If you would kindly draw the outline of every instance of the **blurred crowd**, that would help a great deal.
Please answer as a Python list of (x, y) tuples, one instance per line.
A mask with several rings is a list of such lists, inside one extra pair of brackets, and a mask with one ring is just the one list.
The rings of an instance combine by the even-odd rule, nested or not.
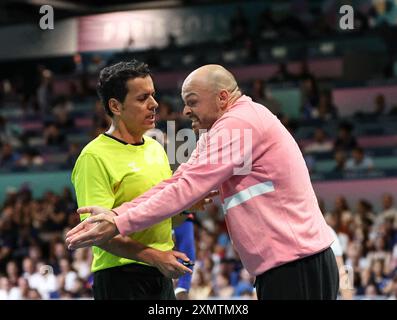
[[(253, 100), (264, 105), (273, 112), (294, 136), (304, 127), (312, 127), (311, 135), (307, 141), (301, 141), (297, 138), (311, 173), (316, 173), (316, 159), (322, 154), (334, 159), (334, 165), (331, 171), (336, 173), (353, 172), (369, 172), (375, 168), (374, 162), (359, 143), (354, 131), (355, 123), (365, 122), (393, 117), (397, 114), (397, 105), (394, 101), (387, 102), (385, 96), (380, 92), (374, 99), (373, 110), (366, 113), (358, 112), (348, 119), (339, 116), (338, 107), (333, 104), (331, 90), (322, 87), (322, 82), (307, 70), (306, 62), (302, 62), (302, 73), (285, 76), (285, 68), (282, 64), (279, 71), (267, 82), (261, 78), (242, 85), (243, 92), (251, 96)], [(82, 147), (109, 127), (110, 121), (99, 101), (92, 95), (84, 96), (91, 99), (86, 104), (86, 110), (76, 112), (76, 97), (62, 95), (40, 102), (36, 110), (32, 106), (22, 108), (21, 118), (32, 119), (27, 121), (28, 125), (22, 125), (0, 114), (0, 168), (4, 170), (21, 171), (33, 168), (43, 168), (53, 161), (57, 162), (58, 169), (71, 169)], [(179, 129), (191, 127), (189, 121), (182, 113), (182, 102), (174, 98), (175, 96), (158, 97), (159, 106), (156, 114), (157, 128), (163, 131), (166, 140), (167, 122), (175, 124), (176, 133)], [(299, 85), (301, 100), (299, 117), (293, 118), (284, 113), (282, 104), (272, 94), (272, 84), (279, 81), (288, 81), (292, 76)], [(22, 94), (10, 85), (10, 89), (5, 98), (24, 107)], [(329, 121), (338, 122), (338, 127), (335, 132), (326, 127)], [(70, 136), (79, 134), (83, 141), (71, 141)], [(42, 78), (46, 79), (48, 69), (42, 69)], [(64, 155), (62, 162), (59, 158), (59, 154)], [(384, 125), (379, 121), (379, 129)]]
[(395, 299), (397, 295), (397, 208), (395, 204), (393, 195), (387, 193), (382, 196), (381, 203), (381, 209), (375, 212), (373, 204), (365, 199), (360, 199), (351, 208), (346, 198), (340, 196), (335, 199), (334, 207), (328, 211), (320, 202), (326, 221), (336, 232), (340, 241), (344, 255), (345, 264), (352, 267), (354, 271), (354, 286), (356, 295), (372, 298), (378, 295), (389, 297)]
[[(90, 249), (67, 250), (64, 243), (64, 234), (80, 221), (75, 211), (76, 205), (69, 189), (65, 188), (64, 192), (58, 195), (48, 191), (41, 199), (33, 199), (28, 186), (24, 186), (19, 190), (10, 190), (0, 212), (0, 299), (91, 299), (92, 275), (90, 271), (91, 257)], [(381, 210), (374, 210), (374, 206), (365, 199), (361, 199), (351, 207), (346, 199), (342, 196), (337, 197), (332, 208), (325, 208), (323, 201), (318, 200), (327, 222), (336, 232), (342, 248), (345, 265), (350, 266), (354, 272), (350, 285), (354, 285), (353, 295), (361, 299), (372, 299), (381, 296), (388, 299), (397, 299), (397, 209), (392, 194), (384, 194), (381, 200)], [(224, 298), (255, 299), (254, 280), (243, 267), (229, 239), (220, 206), (215, 202), (204, 211), (196, 214), (194, 221), (195, 225), (196, 263), (194, 269), (190, 294), (190, 299)]]

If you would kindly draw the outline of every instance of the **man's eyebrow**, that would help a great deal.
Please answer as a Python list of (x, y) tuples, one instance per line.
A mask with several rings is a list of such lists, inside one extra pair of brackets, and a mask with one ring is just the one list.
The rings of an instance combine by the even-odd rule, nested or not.
[(147, 91), (141, 92), (136, 94), (137, 97), (147, 95), (151, 95), (156, 93), (156, 91), (154, 90), (152, 91)]
[(188, 94), (184, 97), (184, 99), (188, 99), (190, 96), (195, 95), (197, 96), (197, 94), (193, 92), (192, 92)]

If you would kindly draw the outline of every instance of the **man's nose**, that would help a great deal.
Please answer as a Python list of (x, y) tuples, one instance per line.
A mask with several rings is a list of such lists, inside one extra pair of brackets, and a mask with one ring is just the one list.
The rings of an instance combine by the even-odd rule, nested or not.
[(151, 96), (151, 103), (149, 104), (149, 108), (150, 110), (154, 110), (158, 108), (158, 103), (153, 96), (152, 98)]
[(191, 110), (190, 107), (186, 106), (184, 106), (183, 113), (185, 116), (189, 116), (191, 114)]

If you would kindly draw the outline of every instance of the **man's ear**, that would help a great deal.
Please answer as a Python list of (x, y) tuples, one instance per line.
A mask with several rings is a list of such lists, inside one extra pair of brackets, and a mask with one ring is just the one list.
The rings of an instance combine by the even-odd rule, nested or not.
[(108, 104), (110, 111), (115, 115), (120, 115), (121, 109), (122, 109), (122, 105), (117, 99), (113, 98), (111, 98), (110, 100), (109, 98)]
[(228, 91), (223, 89), (219, 93), (219, 99), (221, 106), (222, 107), (226, 107), (227, 103), (229, 99), (229, 95)]

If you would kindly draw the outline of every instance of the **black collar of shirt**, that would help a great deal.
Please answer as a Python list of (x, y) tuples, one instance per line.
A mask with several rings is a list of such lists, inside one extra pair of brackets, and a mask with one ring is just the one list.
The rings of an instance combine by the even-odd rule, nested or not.
[(144, 138), (142, 138), (143, 141), (139, 143), (128, 143), (124, 141), (109, 134), (105, 133), (103, 133), (104, 135), (121, 143), (125, 145), (129, 145), (138, 146), (143, 145), (145, 142)]

